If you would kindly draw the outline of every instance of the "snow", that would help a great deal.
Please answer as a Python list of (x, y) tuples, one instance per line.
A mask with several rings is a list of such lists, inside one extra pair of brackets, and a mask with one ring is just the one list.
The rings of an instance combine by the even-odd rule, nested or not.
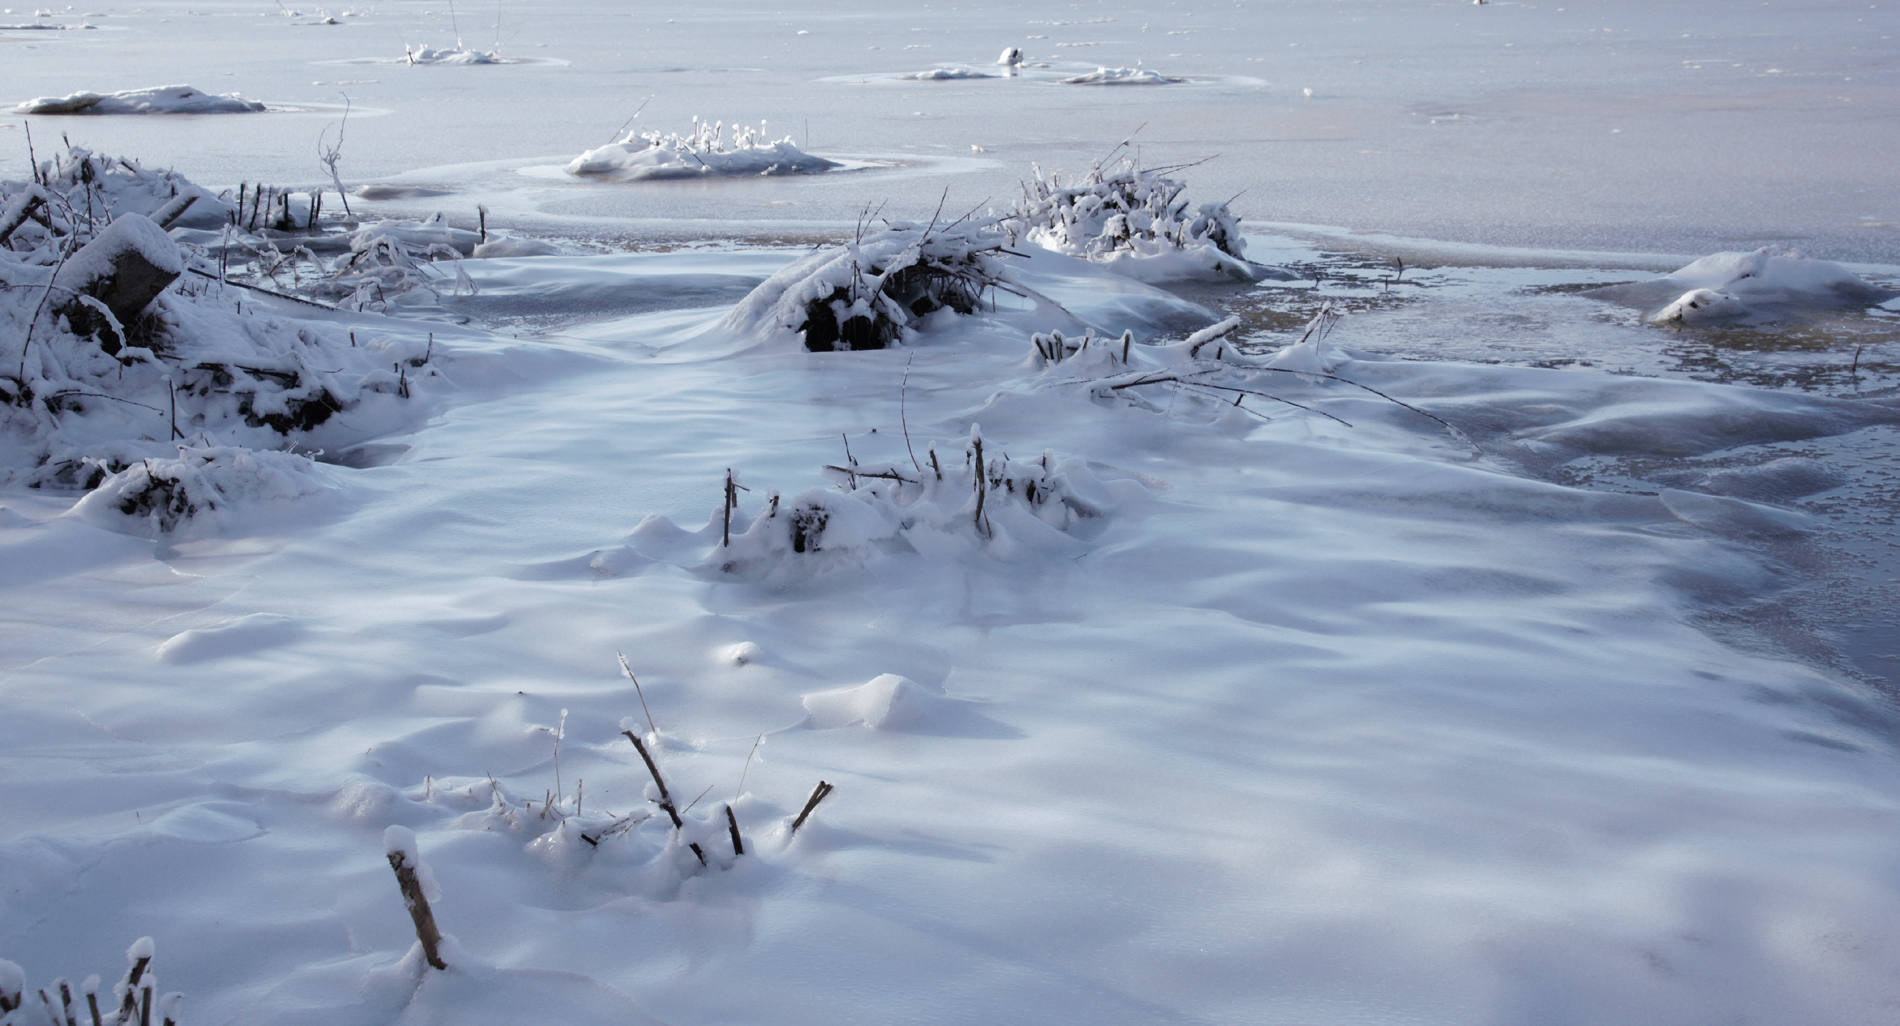
[(110, 93), (80, 92), (61, 97), (42, 97), (26, 101), (13, 108), (13, 113), (50, 115), (69, 114), (124, 115), (145, 114), (224, 114), (257, 112), (267, 109), (264, 103), (244, 99), (236, 94), (213, 94), (185, 85), (169, 85)]
[(798, 148), (789, 136), (778, 140), (767, 139), (763, 123), (756, 129), (734, 123), (728, 136), (723, 122), (704, 123), (695, 118), (692, 132), (685, 136), (652, 132), (630, 133), (618, 142), (587, 151), (564, 167), (570, 175), (632, 181), (652, 179), (791, 175), (820, 173), (838, 166), (835, 162), (811, 155)]
[(832, 729), (855, 725), (875, 730), (899, 730), (925, 728), (949, 718), (955, 706), (937, 690), (928, 688), (900, 675), (882, 674), (861, 685), (810, 694), (803, 697), (802, 703), (808, 714), (805, 725), (812, 729)]
[[(192, 1023), (853, 1022), (1890, 1022), (1900, 904), (1893, 662), (1896, 367), (1889, 290), (1900, 278), (1886, 204), (1893, 156), (1864, 127), (1900, 107), (1890, 84), (1852, 64), (1876, 13), (1614, 3), (1593, 7), (1426, 5), (1275, 4), (1150, 14), (1116, 3), (1035, 45), (1100, 40), (1104, 65), (1167, 59), (1192, 80), (1164, 90), (1057, 89), (1075, 65), (967, 89), (894, 80), (921, 61), (994, 55), (998, 23), (946, 10), (850, 4), (781, 21), (718, 6), (637, 19), (594, 7), (539, 12), (509, 46), (558, 45), (576, 61), (470, 76), (405, 73), (351, 94), (391, 113), (351, 119), (344, 179), (385, 178), (375, 214), (316, 233), (171, 232), (187, 274), (153, 305), (163, 331), (115, 356), (34, 309), (72, 242), (206, 182), (196, 209), (259, 179), (309, 195), (319, 114), (246, 118), (243, 140), (205, 119), (91, 119), (80, 142), (190, 179), (67, 154), (46, 209), (0, 256), (0, 774), (0, 948), (28, 985), (116, 965), (128, 938), (153, 937)], [(1290, 275), (1148, 280), (1091, 251), (1112, 213), (1054, 249), (1002, 229), (1031, 164), (1082, 177), (1128, 147), (1181, 183), (1199, 200), (1227, 199), (1231, 249)], [(82, 38), (17, 43), (8, 68), (53, 90), (108, 63), (136, 82), (187, 59), (253, 94), (331, 100), (308, 64), (363, 52), (357, 21), (311, 33), (282, 18), (190, 16), (168, 0)], [(569, 176), (551, 156), (603, 137), (655, 89), (654, 112), (750, 111), (851, 170), (626, 186)], [(880, 287), (923, 259), (982, 269), (982, 301), (922, 311)], [(430, 866), (447, 970), (426, 965), (385, 853)], [(810, 352), (799, 328), (818, 302), (838, 317), (884, 310), (890, 348)], [(1715, 325), (1647, 319), (1696, 288), (1733, 297), (1747, 312)], [(236, 280), (320, 301), (315, 307), (202, 276), (269, 257), (265, 243), (312, 254)], [(439, 14), (389, 9), (362, 28), (440, 38)], [(18, 131), (0, 193), (33, 178)], [(836, 789), (791, 832), (821, 780)]]

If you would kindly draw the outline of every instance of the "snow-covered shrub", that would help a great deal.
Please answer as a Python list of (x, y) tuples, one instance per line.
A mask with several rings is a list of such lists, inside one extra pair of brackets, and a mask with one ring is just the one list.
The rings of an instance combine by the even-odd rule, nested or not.
[(1348, 427), (1352, 424), (1316, 405), (1336, 391), (1356, 389), (1435, 423), (1460, 442), (1477, 448), (1463, 432), (1436, 415), (1334, 373), (1351, 359), (1327, 341), (1340, 316), (1329, 306), (1320, 310), (1298, 339), (1265, 358), (1243, 354), (1233, 345), (1242, 321), (1232, 316), (1171, 344), (1134, 346), (1131, 336), (1065, 339), (1060, 332), (1031, 336), (1031, 367), (1039, 372), (1029, 384), (1032, 390), (1085, 389), (1096, 402), (1119, 404), (1190, 420), (1198, 413), (1208, 421), (1245, 429), (1249, 419), (1273, 419), (1262, 410), (1280, 408), (1326, 418)]
[(10, 200), (30, 195), (29, 189), (37, 187), (44, 201), (30, 220), (22, 222), (8, 242), (14, 250), (26, 250), (44, 245), (49, 238), (77, 233), (85, 235), (127, 213), (142, 214), (166, 226), (218, 227), (235, 215), (235, 205), (171, 171), (152, 170), (129, 158), (101, 156), (81, 147), (71, 147), (33, 169), (33, 183), (0, 182), (0, 195)]
[[(480, 243), (479, 234), (447, 226), (439, 213), (429, 221), (383, 220), (361, 226), (348, 236), (349, 252), (326, 268), (313, 252), (304, 254), (323, 278), (308, 288), (311, 294), (354, 310), (385, 311), (405, 296), (422, 293), (426, 301), (440, 298), (444, 286), (453, 294), (475, 293), (476, 287), (458, 261), (471, 254)], [(436, 264), (445, 259), (451, 268), (445, 272)]]
[(220, 114), (261, 112), (267, 108), (264, 103), (247, 100), (236, 94), (214, 94), (185, 85), (171, 85), (109, 93), (81, 92), (62, 97), (41, 97), (19, 104), (11, 112), (22, 114), (63, 115)]
[[(46, 184), (0, 181), (0, 208), (30, 192), (58, 196), (43, 222), (29, 222), (0, 248), (0, 477), (42, 488), (85, 490), (137, 464), (180, 459), (178, 443), (206, 451), (236, 446), (254, 449), (310, 448), (396, 426), (405, 418), (395, 413), (431, 353), (425, 344), (374, 339), (360, 346), (345, 328), (260, 313), (249, 292), (220, 283), (200, 266), (217, 266), (180, 248), (154, 222), (133, 211), (106, 225), (103, 214), (161, 198), (151, 184), (162, 179), (128, 162), (105, 162), (77, 152), (80, 163), (61, 162)], [(127, 290), (128, 270), (157, 273), (158, 291)], [(94, 198), (90, 214), (81, 197), (60, 192), (69, 175)], [(342, 411), (362, 411), (340, 432), (325, 428)], [(150, 510), (172, 509), (174, 496), (154, 495)], [(180, 196), (197, 187), (175, 178)]]
[(824, 469), (837, 488), (807, 490), (785, 501), (772, 492), (755, 516), (735, 518), (730, 542), (713, 549), (705, 567), (721, 574), (768, 581), (807, 577), (836, 567), (861, 563), (879, 553), (951, 553), (983, 550), (1004, 559), (1024, 547), (1050, 543), (1088, 523), (1097, 521), (1145, 489), (1127, 478), (1100, 474), (1086, 459), (1045, 451), (1033, 459), (1018, 460), (992, 446), (987, 449), (975, 425), (961, 459), (945, 458), (932, 447), (919, 465), (896, 463), (832, 465)]
[(1099, 165), (1065, 184), (1058, 175), (1032, 165), (1034, 176), (1017, 205), (1000, 222), (1011, 237), (1057, 252), (1102, 263), (1115, 271), (1146, 280), (1199, 278), (1258, 280), (1263, 269), (1245, 259), (1239, 220), (1224, 202), (1193, 206), (1183, 196), (1185, 185), (1165, 174), (1175, 168), (1145, 169), (1129, 158), (1109, 167)]
[(964, 315), (975, 312), (991, 289), (1005, 284), (1006, 274), (997, 254), (1008, 242), (985, 221), (944, 226), (896, 222), (842, 245), (817, 249), (773, 275), (742, 300), (727, 318), (728, 327), (777, 339), (801, 338), (805, 348), (814, 351), (883, 349), (900, 342), (927, 316), (945, 308)]
[[(224, 509), (241, 503), (298, 498), (332, 486), (313, 459), (302, 454), (235, 447), (193, 447), (180, 445), (174, 458), (142, 458), (107, 476), (75, 507), (82, 515), (111, 522), (124, 518), (152, 528), (155, 533), (171, 532), (188, 520), (219, 514)], [(94, 456), (81, 459), (100, 475), (118, 461)]]
[(0, 958), (0, 1026), (56, 1026), (87, 1022), (103, 1026), (177, 1026), (181, 1018), (184, 995), (178, 992), (160, 993), (152, 966), (156, 947), (151, 937), (142, 937), (127, 948), (127, 973), (109, 994), (100, 994), (101, 978), (95, 973), (75, 988), (66, 978), (57, 978), (45, 987), (29, 989), (21, 966)]
[(809, 154), (795, 145), (790, 136), (777, 140), (768, 139), (764, 121), (756, 129), (735, 122), (728, 132), (723, 122), (703, 122), (695, 116), (692, 129), (687, 135), (653, 132), (630, 132), (619, 141), (584, 152), (564, 168), (570, 175), (628, 180), (713, 176), (726, 177), (761, 176), (819, 173), (838, 166), (835, 162)]

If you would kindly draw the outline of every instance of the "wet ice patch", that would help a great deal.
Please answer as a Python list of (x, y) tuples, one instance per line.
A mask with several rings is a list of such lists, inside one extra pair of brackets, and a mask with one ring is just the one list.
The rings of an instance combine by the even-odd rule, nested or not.
[(302, 621), (288, 616), (259, 613), (248, 615), (214, 627), (186, 630), (173, 636), (157, 647), (156, 658), (161, 662), (180, 665), (250, 654), (292, 643), (306, 633)]
[(236, 94), (213, 94), (185, 85), (170, 85), (110, 93), (80, 92), (61, 97), (40, 97), (21, 103), (12, 109), (12, 113), (49, 115), (60, 114), (115, 115), (172, 114), (228, 114), (266, 111), (266, 105), (260, 102), (247, 100)]

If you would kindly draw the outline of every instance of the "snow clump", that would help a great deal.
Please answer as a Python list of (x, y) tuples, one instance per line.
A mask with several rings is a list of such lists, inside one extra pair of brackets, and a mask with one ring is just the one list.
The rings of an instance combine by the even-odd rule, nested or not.
[(1123, 275), (1147, 281), (1191, 279), (1258, 281), (1267, 270), (1245, 259), (1239, 219), (1225, 203), (1202, 204), (1191, 210), (1184, 184), (1165, 175), (1171, 168), (1145, 169), (1128, 159), (1107, 170), (1100, 164), (1065, 184), (1058, 175), (1032, 165), (1034, 176), (1022, 199), (1000, 223), (1015, 242), (1016, 237), (1048, 250), (1096, 262)]
[(211, 94), (186, 85), (170, 85), (111, 93), (81, 92), (62, 97), (40, 97), (22, 103), (12, 109), (12, 113), (49, 115), (58, 114), (136, 115), (143, 114), (224, 114), (266, 111), (266, 104), (245, 99), (235, 94)]
[(631, 133), (617, 142), (585, 152), (564, 167), (570, 175), (628, 181), (671, 178), (763, 176), (819, 173), (837, 167), (837, 163), (808, 153), (798, 148), (790, 137), (768, 140), (763, 120), (756, 129), (735, 123), (728, 134), (723, 122), (705, 122), (695, 117), (692, 130), (686, 135), (649, 132)]

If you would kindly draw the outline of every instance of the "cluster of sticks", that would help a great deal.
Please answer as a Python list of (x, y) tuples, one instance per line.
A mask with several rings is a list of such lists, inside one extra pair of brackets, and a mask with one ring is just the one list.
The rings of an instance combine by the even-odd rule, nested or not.
[[(121, 1004), (114, 1010), (102, 1013), (99, 1002), (100, 977), (92, 975), (78, 988), (85, 1001), (85, 1012), (92, 1026), (152, 1026), (155, 1010), (162, 1026), (177, 1026), (176, 1019), (184, 995), (175, 992), (155, 997), (157, 978), (150, 968), (156, 950), (152, 938), (145, 937), (134, 943), (128, 951), (128, 968), (125, 978), (115, 991), (122, 994)], [(81, 1021), (72, 985), (63, 977), (55, 980), (51, 986), (57, 997), (57, 1004), (46, 988), (38, 988), (37, 995), (45, 1021), (52, 1026), (79, 1026)], [(0, 982), (0, 1018), (25, 1007), (25, 997), (22, 991)], [(18, 967), (10, 963), (0, 963), (16, 980)]]
[[(252, 232), (256, 231), (261, 211), (267, 209), (272, 212), (265, 220), (265, 227), (281, 231), (291, 231), (297, 228), (289, 208), (289, 198), (291, 191), (259, 184), (253, 189), (246, 183), (241, 183), (232, 220), (233, 225)], [(323, 189), (313, 189), (305, 223), (302, 227), (306, 232), (315, 230), (321, 215), (323, 199)], [(245, 215), (247, 196), (249, 200), (249, 216)]]
[[(658, 805), (669, 817), (676, 831), (684, 830), (684, 819), (656, 762), (644, 741), (633, 730), (622, 730), (639, 753), (659, 792)], [(832, 785), (821, 780), (798, 817), (794, 821), (789, 832), (794, 834), (820, 802), (832, 789)], [(616, 653), (623, 672), (634, 685), (654, 737), (659, 736), (644, 698), (643, 691), (624, 654)], [(735, 857), (745, 855), (744, 841), (732, 807), (729, 802), (724, 809)], [(689, 841), (688, 845), (703, 867), (708, 864), (706, 854), (698, 843)], [(728, 495), (731, 495), (732, 479), (728, 471)]]

